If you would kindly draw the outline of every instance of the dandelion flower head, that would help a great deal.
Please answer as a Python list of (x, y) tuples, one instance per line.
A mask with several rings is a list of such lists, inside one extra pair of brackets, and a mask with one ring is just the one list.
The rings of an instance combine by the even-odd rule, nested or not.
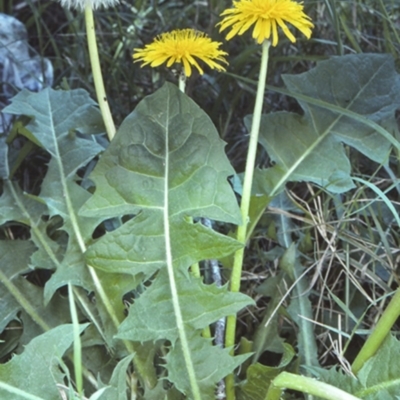
[(96, 9), (104, 6), (106, 8), (113, 6), (119, 3), (120, 0), (60, 0), (61, 5), (68, 8), (71, 8), (83, 10), (87, 7), (91, 8), (92, 9)]
[(230, 28), (231, 30), (227, 35), (226, 39), (229, 40), (236, 35), (241, 35), (254, 25), (253, 33), (253, 37), (260, 44), (272, 36), (272, 46), (276, 46), (278, 42), (278, 26), (282, 29), (284, 33), (293, 44), (297, 40), (286, 25), (288, 23), (292, 25), (300, 31), (309, 39), (311, 36), (311, 30), (314, 26), (310, 19), (303, 11), (303, 4), (292, 0), (240, 0), (233, 2), (233, 7), (222, 12), (223, 20), (217, 25), (220, 25), (220, 31)]
[(146, 45), (144, 49), (134, 49), (133, 56), (134, 62), (143, 62), (142, 67), (149, 64), (153, 68), (165, 63), (167, 67), (171, 67), (174, 63), (183, 64), (183, 70), (188, 78), (191, 74), (193, 65), (202, 75), (204, 72), (197, 60), (201, 60), (211, 68), (223, 71), (226, 69), (219, 63), (227, 63), (224, 57), (227, 53), (219, 49), (221, 43), (212, 41), (206, 34), (197, 31), (193, 29), (183, 29), (164, 33), (156, 37), (154, 41), (150, 44)]

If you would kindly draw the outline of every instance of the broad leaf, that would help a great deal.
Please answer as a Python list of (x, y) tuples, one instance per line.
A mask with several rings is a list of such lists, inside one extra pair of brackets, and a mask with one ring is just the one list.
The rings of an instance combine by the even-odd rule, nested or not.
[[(298, 100), (304, 111), (304, 116), (286, 112), (279, 112), (263, 116), (260, 131), (260, 143), (264, 146), (275, 165), (269, 175), (266, 191), (271, 191), (271, 181), (275, 182), (274, 193), (287, 181), (310, 181), (327, 188), (330, 192), (345, 192), (354, 186), (350, 177), (350, 163), (344, 151), (343, 143), (353, 147), (374, 161), (381, 163), (387, 162), (391, 143), (373, 128), (340, 112), (340, 108), (352, 112), (391, 130), (396, 126), (394, 112), (400, 105), (400, 79), (394, 67), (394, 60), (390, 55), (367, 54), (358, 54), (331, 58), (318, 64), (316, 68), (300, 75), (284, 75), (283, 79), (288, 89), (294, 95), (308, 96), (317, 102), (309, 103), (305, 100)], [(333, 108), (324, 107), (330, 103)], [(317, 105), (319, 100), (324, 106)]]
[[(122, 323), (117, 337), (135, 341), (169, 339), (174, 347), (170, 354), (169, 377), (180, 389), (195, 397), (201, 392), (211, 393), (216, 379), (209, 380), (205, 388), (202, 378), (209, 360), (203, 358), (199, 361), (191, 346), (190, 340), (198, 335), (205, 326), (229, 314), (233, 314), (252, 301), (246, 296), (227, 292), (226, 288), (205, 285), (187, 272), (189, 266), (201, 260), (210, 258), (217, 259), (225, 256), (240, 248), (241, 244), (198, 223), (193, 223), (193, 219), (201, 217), (238, 224), (242, 222), (236, 199), (227, 179), (234, 172), (224, 153), (224, 144), (207, 115), (191, 100), (171, 84), (165, 84), (160, 90), (144, 99), (122, 124), (116, 136), (101, 158), (90, 177), (95, 182), (96, 190), (94, 194), (82, 208), (81, 214), (89, 217), (96, 216), (107, 218), (124, 215), (135, 216), (121, 227), (107, 234), (90, 247), (87, 252), (87, 259), (90, 264), (107, 272), (151, 275), (158, 271), (150, 286), (131, 306), (128, 318)], [(174, 354), (184, 354), (180, 361), (188, 380), (185, 386), (174, 372)], [(233, 357), (218, 379), (229, 372), (238, 364)]]
[[(118, 337), (125, 339), (140, 341), (166, 339), (175, 342), (179, 336), (178, 328), (174, 316), (174, 310), (172, 302), (167, 271), (163, 269), (158, 275), (153, 283), (135, 302), (130, 308), (128, 317), (120, 326)], [(225, 287), (219, 288), (214, 285), (206, 285), (196, 278), (186, 276), (179, 270), (176, 275), (177, 281), (177, 291), (182, 308), (183, 323), (189, 328), (200, 330), (225, 315), (232, 315), (249, 304), (249, 298), (242, 294), (232, 293)]]

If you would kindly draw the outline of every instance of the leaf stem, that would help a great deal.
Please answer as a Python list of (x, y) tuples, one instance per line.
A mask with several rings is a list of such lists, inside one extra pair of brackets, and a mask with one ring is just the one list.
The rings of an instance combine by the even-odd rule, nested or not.
[(87, 35), (88, 48), (96, 94), (108, 137), (110, 141), (112, 140), (115, 135), (116, 131), (112, 115), (110, 109), (105, 90), (103, 78), (101, 70), (95, 31), (94, 23), (93, 10), (88, 4), (85, 8), (85, 19)]
[(352, 370), (354, 374), (357, 374), (367, 360), (373, 356), (379, 348), (389, 333), (393, 325), (400, 315), (400, 290), (399, 288), (383, 313), (376, 326), (358, 354), (352, 365)]
[[(166, 154), (164, 184), (164, 210), (163, 214), (164, 226), (166, 261), (171, 293), (171, 299), (173, 306), (180, 343), (191, 388), (193, 400), (201, 400), (202, 398), (199, 386), (197, 380), (188, 340), (185, 329), (176, 280), (171, 249), (170, 225), (169, 220), (169, 201), (168, 194), (169, 174), (169, 150), (167, 147), (165, 153)], [(181, 78), (180, 81), (179, 88), (182, 92), (181, 82)], [(165, 142), (168, 147), (168, 136)]]
[[(255, 164), (261, 118), (267, 73), (270, 42), (266, 39), (262, 45), (262, 53), (260, 69), (256, 98), (251, 129), (249, 146), (247, 155), (242, 194), (241, 207), (242, 225), (238, 226), (237, 236), (237, 240), (246, 245), (246, 240), (251, 194)], [(237, 292), (240, 290), (240, 286), (244, 253), (244, 246), (235, 253), (233, 266), (230, 283), (230, 291)], [(225, 347), (233, 347), (235, 343), (236, 316), (228, 316), (225, 340)], [(233, 383), (233, 375), (227, 377), (227, 399), (231, 400), (235, 398)]]
[(69, 304), (73, 329), (74, 340), (73, 347), (73, 361), (75, 375), (75, 379), (76, 389), (82, 399), (83, 393), (83, 387), (82, 364), (82, 349), (80, 335), (80, 329), (78, 317), (75, 302), (73, 289), (71, 283), (68, 283), (68, 292)]
[(282, 371), (272, 382), (268, 390), (265, 400), (278, 400), (281, 398), (282, 390), (289, 389), (300, 391), (324, 399), (331, 400), (335, 400), (339, 399), (344, 400), (360, 400), (359, 398), (327, 383), (321, 382), (315, 379)]

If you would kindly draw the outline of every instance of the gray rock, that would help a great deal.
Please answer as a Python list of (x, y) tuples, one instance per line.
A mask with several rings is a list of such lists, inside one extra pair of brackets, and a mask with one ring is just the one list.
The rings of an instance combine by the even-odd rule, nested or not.
[[(37, 54), (29, 47), (27, 31), (24, 25), (12, 16), (0, 13), (0, 77), (1, 81), (0, 92), (0, 109), (4, 108), (12, 97), (20, 90), (25, 88), (31, 91), (39, 91), (48, 86), (52, 86), (53, 82), (53, 68), (51, 62), (47, 59), (41, 57)], [(0, 132), (4, 132), (10, 121), (10, 116), (1, 114), (2, 124), (0, 120)]]

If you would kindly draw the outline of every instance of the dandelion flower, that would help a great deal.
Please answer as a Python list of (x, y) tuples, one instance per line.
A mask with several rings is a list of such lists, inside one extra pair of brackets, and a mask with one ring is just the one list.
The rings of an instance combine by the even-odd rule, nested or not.
[(220, 15), (225, 17), (218, 25), (220, 25), (220, 31), (231, 28), (225, 39), (229, 40), (236, 35), (241, 35), (254, 25), (252, 37), (260, 44), (272, 36), (272, 46), (276, 46), (278, 42), (278, 26), (282, 29), (284, 33), (293, 44), (296, 39), (285, 23), (289, 23), (299, 30), (309, 39), (311, 35), (311, 30), (314, 26), (310, 19), (303, 11), (303, 4), (290, 0), (240, 0), (233, 3), (233, 8), (227, 9)]
[(90, 9), (95, 9), (99, 8), (103, 6), (106, 8), (118, 4), (120, 0), (60, 0), (61, 5), (68, 8), (73, 8), (83, 10), (87, 7), (92, 8)]
[(146, 45), (144, 49), (134, 49), (133, 59), (137, 62), (143, 62), (142, 67), (149, 64), (153, 68), (165, 63), (169, 68), (175, 63), (183, 64), (183, 68), (186, 76), (189, 77), (192, 72), (192, 66), (196, 67), (200, 74), (205, 73), (198, 63), (198, 59), (207, 64), (210, 68), (223, 71), (226, 69), (220, 63), (227, 63), (224, 57), (227, 53), (219, 49), (221, 43), (212, 41), (206, 34), (197, 31), (193, 29), (184, 29), (180, 30), (176, 30), (158, 35), (151, 44)]

